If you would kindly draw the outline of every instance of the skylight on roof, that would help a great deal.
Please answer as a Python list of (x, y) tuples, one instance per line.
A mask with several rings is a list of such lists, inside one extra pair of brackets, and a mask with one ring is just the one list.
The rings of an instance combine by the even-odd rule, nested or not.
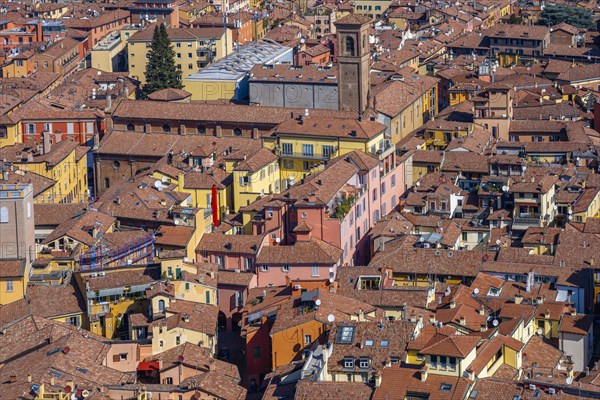
[(374, 342), (372, 339), (366, 339), (365, 342), (365, 346), (373, 346)]
[(386, 339), (382, 340), (381, 339), (380, 346), (384, 348), (390, 347), (389, 346), (389, 340), (384, 340)]
[(500, 295), (501, 289), (493, 287), (490, 287), (490, 288), (487, 294), (489, 296), (494, 296), (496, 297)]
[(453, 389), (452, 388), (453, 385), (449, 383), (441, 383), (440, 387), (440, 391), (443, 392), (449, 392)]
[(346, 344), (350, 344), (353, 343), (355, 331), (355, 327), (353, 326), (343, 326), (338, 330), (336, 338), (336, 343)]

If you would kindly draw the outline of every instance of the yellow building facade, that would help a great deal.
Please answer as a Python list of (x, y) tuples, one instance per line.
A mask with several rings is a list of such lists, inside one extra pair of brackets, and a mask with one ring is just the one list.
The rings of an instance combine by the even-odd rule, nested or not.
[[(231, 30), (220, 28), (196, 28), (192, 29), (174, 28), (166, 28), (171, 40), (172, 47), (175, 52), (175, 61), (177, 68), (181, 70), (184, 79), (202, 68), (232, 52), (233, 43)], [(145, 72), (152, 35), (151, 28), (138, 32), (127, 39), (128, 53), (128, 64), (130, 76), (145, 84)]]

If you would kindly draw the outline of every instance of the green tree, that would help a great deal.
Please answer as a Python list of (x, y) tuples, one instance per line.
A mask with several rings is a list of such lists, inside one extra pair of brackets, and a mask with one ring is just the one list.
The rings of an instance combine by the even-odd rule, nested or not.
[(538, 25), (553, 26), (562, 22), (581, 28), (588, 29), (593, 29), (595, 26), (592, 18), (592, 14), (589, 10), (573, 6), (559, 5), (547, 5), (541, 13)]
[(175, 52), (172, 47), (165, 25), (155, 26), (150, 49), (148, 53), (148, 60), (145, 73), (146, 82), (143, 88), (143, 93), (144, 97), (156, 91), (167, 88), (175, 88), (179, 89), (183, 88), (181, 70), (176, 68), (175, 59)]
[(508, 20), (508, 24), (514, 24), (519, 25), (523, 24), (523, 18), (520, 17), (515, 14), (511, 14)]

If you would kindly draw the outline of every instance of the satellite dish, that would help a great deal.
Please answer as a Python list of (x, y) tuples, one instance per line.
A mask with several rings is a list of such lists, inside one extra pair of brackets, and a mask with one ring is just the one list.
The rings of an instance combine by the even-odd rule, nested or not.
[(505, 186), (502, 186), (502, 191), (504, 192), (508, 192), (509, 188), (507, 185), (503, 185)]
[(163, 176), (161, 180), (163, 183), (167, 183), (168, 179), (166, 176)]
[(418, 182), (420, 181), (416, 182), (416, 186), (419, 187), (420, 186), (420, 182)]
[(333, 273), (334, 272), (334, 268), (330, 267), (329, 270), (330, 273)]
[(543, 333), (543, 331), (540, 327), (537, 332), (539, 334), (537, 335), (542, 335)]
[(179, 220), (175, 220), (174, 223), (175, 225), (179, 225), (180, 223), (180, 221)]
[(320, 306), (321, 304), (321, 300), (319, 299), (318, 298), (315, 302), (316, 306)]
[(328, 322), (333, 323), (335, 319), (335, 316), (333, 314), (329, 314), (327, 318)]
[(477, 288), (476, 287), (473, 291), (473, 292), (475, 295), (479, 294), (479, 289)]
[(425, 240), (424, 237), (421, 236), (419, 239), (419, 240), (422, 244)]
[(91, 393), (87, 390), (83, 390), (81, 394), (81, 395), (83, 398), (87, 398), (90, 394)]
[(154, 186), (158, 191), (162, 191), (162, 182), (160, 180), (156, 180), (158, 181), (155, 181)]
[(332, 283), (334, 282), (334, 278), (332, 276), (330, 279), (329, 277), (329, 282)]
[(495, 328), (496, 327), (499, 325), (499, 321), (496, 319), (495, 318), (492, 322), (492, 324)]
[(501, 244), (501, 240), (499, 239), (497, 239), (496, 242), (497, 245), (500, 245)]
[(566, 382), (567, 385), (569, 385), (573, 383), (573, 381), (572, 377), (567, 377)]
[(333, 278), (334, 277), (334, 273), (332, 272), (330, 272), (329, 275), (330, 278)]

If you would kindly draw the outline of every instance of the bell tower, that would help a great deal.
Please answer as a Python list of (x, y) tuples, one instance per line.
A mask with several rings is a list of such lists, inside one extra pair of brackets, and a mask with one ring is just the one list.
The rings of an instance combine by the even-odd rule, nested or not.
[(366, 110), (368, 104), (370, 61), (369, 28), (371, 19), (366, 16), (355, 14), (349, 14), (335, 22), (337, 33), (337, 47), (339, 108), (344, 109), (348, 108), (356, 110), (361, 114)]

